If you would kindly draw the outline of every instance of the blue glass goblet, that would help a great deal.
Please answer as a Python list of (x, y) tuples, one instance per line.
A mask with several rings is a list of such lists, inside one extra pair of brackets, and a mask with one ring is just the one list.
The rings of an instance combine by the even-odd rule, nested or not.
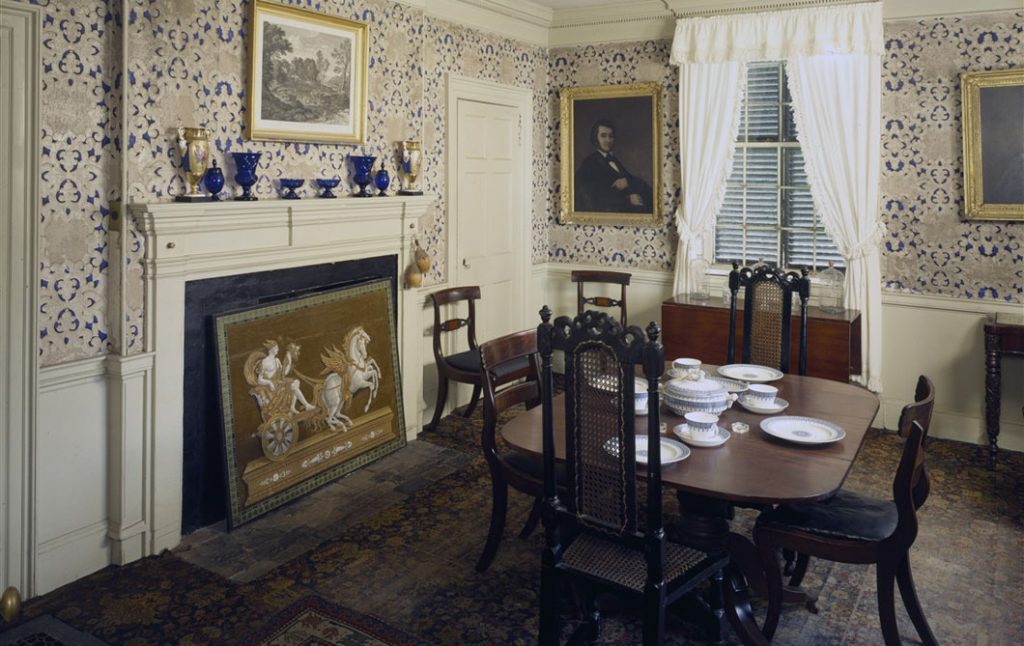
[(259, 199), (251, 192), (252, 186), (257, 182), (258, 178), (255, 172), (262, 152), (233, 152), (232, 155), (236, 165), (236, 171), (235, 180), (243, 188), (243, 194), (233, 199), (240, 201), (254, 201)]
[(352, 194), (356, 197), (372, 197), (373, 195), (366, 187), (371, 184), (373, 180), (371, 173), (376, 158), (373, 156), (362, 156), (352, 155), (350, 158), (355, 168), (355, 172), (353, 179), (360, 188), (359, 192)]

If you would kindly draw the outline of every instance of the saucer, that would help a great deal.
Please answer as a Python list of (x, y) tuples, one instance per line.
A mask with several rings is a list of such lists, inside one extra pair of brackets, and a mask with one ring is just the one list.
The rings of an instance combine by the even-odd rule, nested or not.
[(677, 437), (687, 444), (697, 447), (716, 447), (725, 443), (731, 436), (730, 432), (718, 425), (718, 434), (716, 438), (709, 440), (698, 440), (691, 436), (687, 424), (683, 423), (674, 427), (673, 432)]
[(789, 406), (789, 402), (777, 396), (773, 406), (765, 407), (754, 405), (741, 396), (737, 401), (739, 405), (748, 411), (759, 414), (772, 414), (784, 411)]

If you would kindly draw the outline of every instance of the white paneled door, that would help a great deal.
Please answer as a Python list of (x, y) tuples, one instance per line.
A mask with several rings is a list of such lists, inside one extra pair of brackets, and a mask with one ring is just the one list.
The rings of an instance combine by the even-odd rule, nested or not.
[(480, 285), (481, 299), (477, 307), (477, 335), (480, 342), (526, 327), (524, 268), (527, 262), (524, 235), (529, 219), (526, 178), (524, 171), (523, 118), (522, 107), (459, 98), (455, 105), (457, 130), (455, 203), (457, 224), (456, 261), (455, 273), (459, 285)]

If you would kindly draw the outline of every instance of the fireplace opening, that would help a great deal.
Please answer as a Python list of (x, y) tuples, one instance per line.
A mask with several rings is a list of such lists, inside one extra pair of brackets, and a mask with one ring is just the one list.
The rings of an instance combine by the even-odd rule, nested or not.
[[(344, 287), (376, 279), (387, 278), (391, 281), (392, 303), (397, 307), (397, 256), (388, 255), (371, 258), (228, 276), (187, 282), (185, 286), (185, 335), (184, 339), (182, 529), (183, 535), (226, 518), (227, 487), (224, 474), (223, 423), (220, 402), (215, 328), (213, 322), (216, 315)], [(397, 323), (397, 312), (392, 311), (392, 318)]]

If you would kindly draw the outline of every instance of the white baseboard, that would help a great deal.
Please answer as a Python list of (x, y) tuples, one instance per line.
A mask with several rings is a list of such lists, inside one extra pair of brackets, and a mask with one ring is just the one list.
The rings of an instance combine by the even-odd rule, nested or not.
[(109, 565), (110, 550), (107, 535), (108, 528), (106, 521), (99, 521), (39, 544), (36, 549), (35, 593), (39, 595), (44, 594), (70, 582), (88, 575)]

